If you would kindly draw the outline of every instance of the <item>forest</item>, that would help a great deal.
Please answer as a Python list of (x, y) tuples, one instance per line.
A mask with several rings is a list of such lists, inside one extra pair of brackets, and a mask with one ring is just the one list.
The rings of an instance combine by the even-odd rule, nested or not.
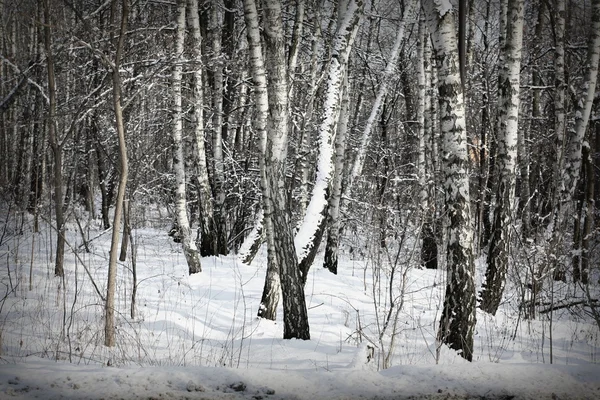
[[(600, 102), (596, 91), (600, 49), (600, 0), (0, 0), (0, 358), (31, 355), (72, 362), (74, 357), (106, 365), (153, 362), (141, 355), (139, 333), (147, 329), (148, 286), (155, 278), (189, 291), (219, 287), (231, 292), (221, 325), (231, 327), (219, 346), (226, 354), (190, 364), (239, 366), (248, 341), (256, 336), (254, 324), (274, 322), (276, 339), (314, 341), (313, 315), (324, 316), (319, 307), (336, 298), (351, 334), (332, 343), (351, 340), (379, 370), (399, 364), (403, 315), (427, 302), (427, 333), (420, 324), (418, 340), (436, 364), (451, 354), (470, 362), (481, 358), (482, 339), (483, 322), (512, 320), (500, 348), (525, 327), (551, 363), (562, 356), (553, 347), (553, 329), (576, 321), (586, 327), (589, 362), (597, 365), (600, 344)], [(43, 320), (46, 325), (37, 343), (24, 352), (23, 330)], [(222, 309), (197, 302), (191, 320), (214, 321)], [(355, 289), (368, 313), (341, 292)], [(315, 284), (332, 298), (314, 303)], [(156, 286), (162, 301), (179, 302)], [(436, 293), (414, 301), (414, 294), (433, 289)], [(31, 306), (32, 292), (46, 299)], [(169, 348), (168, 364), (172, 355), (191, 350)], [(337, 283), (351, 285), (337, 293)], [(243, 299), (243, 322), (238, 308)]]

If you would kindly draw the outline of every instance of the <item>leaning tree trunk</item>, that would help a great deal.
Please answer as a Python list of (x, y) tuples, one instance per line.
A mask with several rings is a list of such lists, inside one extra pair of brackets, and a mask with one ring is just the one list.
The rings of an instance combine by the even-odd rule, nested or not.
[(499, 93), (499, 109), (500, 129), (497, 136), (496, 172), (498, 179), (494, 217), (494, 227), (487, 258), (488, 265), (481, 295), (481, 309), (495, 316), (503, 294), (508, 266), (512, 217), (512, 208), (515, 198), (515, 174), (516, 170), (519, 106), (520, 80), (520, 71), (522, 47), (524, 12), (524, 0), (508, 0), (508, 10), (507, 37), (503, 51), (505, 55), (505, 64), (500, 66)]
[(182, 82), (183, 58), (185, 34), (186, 14), (186, 0), (178, 0), (177, 5), (177, 24), (175, 50), (175, 64), (173, 68), (172, 80), (173, 88), (173, 121), (172, 133), (173, 143), (173, 166), (175, 174), (175, 202), (176, 218), (184, 254), (188, 265), (189, 274), (201, 272), (201, 263), (196, 245), (192, 238), (191, 229), (188, 217), (186, 195), (186, 181), (184, 151), (182, 137), (183, 126), (182, 103)]
[(453, 10), (445, 9), (434, 0), (424, 0), (423, 4), (429, 29), (433, 37), (433, 45), (438, 63), (438, 76), (439, 110), (443, 148), (442, 168), (445, 197), (445, 206), (448, 220), (447, 233), (448, 238), (447, 251), (447, 280), (445, 297), (438, 335), (438, 340), (459, 352), (462, 357), (471, 361), (473, 356), (473, 337), (476, 321), (476, 298), (474, 278), (473, 235), (471, 223), (468, 166), (467, 138), (464, 103), (460, 77), (457, 42)]
[(350, 195), (352, 188), (357, 177), (361, 174), (364, 163), (374, 124), (379, 120), (384, 99), (387, 93), (389, 84), (392, 80), (392, 75), (396, 73), (396, 65), (404, 38), (405, 25), (409, 18), (413, 18), (413, 11), (419, 1), (411, 0), (405, 10), (403, 18), (398, 29), (395, 42), (385, 70), (381, 79), (378, 91), (361, 137), (360, 142), (352, 167), (345, 190), (345, 194)]
[[(121, 102), (121, 81), (119, 69), (122, 56), (123, 48), (127, 27), (127, 21), (129, 9), (129, 0), (122, 0), (122, 9), (121, 22), (119, 34), (116, 44), (116, 52), (114, 61), (110, 67), (112, 71), (113, 91), (113, 103), (118, 137), (119, 155), (119, 181), (113, 221), (113, 227), (109, 260), (107, 291), (105, 307), (105, 346), (110, 347), (115, 346), (115, 297), (117, 264), (116, 266), (121, 220), (126, 186), (128, 175), (128, 166), (127, 151), (125, 137), (125, 130)], [(115, 9), (117, 0), (113, 0), (113, 6)]]
[[(262, 209), (257, 220), (258, 225), (253, 232), (253, 241), (252, 246), (258, 246), (262, 237), (262, 231), (265, 231), (267, 239), (267, 268), (264, 287), (258, 312), (258, 316), (266, 319), (275, 320), (279, 301), (281, 287), (279, 269), (276, 258), (275, 237), (271, 220), (273, 209), (266, 174), (266, 165), (267, 133), (266, 129), (269, 107), (266, 78), (262, 48), (260, 40), (259, 19), (254, 0), (244, 0), (244, 11), (250, 56), (250, 67), (252, 75), (256, 108), (256, 115), (253, 122), (255, 131), (259, 138), (260, 153), (259, 158), (261, 181)], [(253, 249), (248, 249), (248, 254), (253, 256)]]
[(344, 73), (345, 75), (349, 55), (353, 45), (364, 5), (362, 0), (349, 0), (347, 9), (343, 11), (342, 18), (336, 33), (327, 75), (327, 84), (323, 109), (319, 123), (319, 154), (317, 164), (317, 177), (306, 212), (295, 238), (295, 244), (302, 274), (302, 281), (306, 282), (308, 271), (316, 254), (324, 231), (327, 214), (327, 207), (331, 181), (334, 169), (333, 162), (334, 149), (333, 144), (339, 116), (340, 96)]
[(263, 4), (264, 14), (267, 76), (268, 80), (268, 99), (269, 111), (267, 123), (267, 136), (265, 162), (265, 178), (271, 206), (270, 218), (273, 232), (274, 258), (279, 268), (283, 298), (284, 339), (311, 339), (303, 284), (294, 245), (290, 211), (287, 207), (285, 185), (285, 172), (288, 132), (288, 109), (287, 64), (285, 54), (285, 42), (281, 9), (279, 0), (265, 0)]

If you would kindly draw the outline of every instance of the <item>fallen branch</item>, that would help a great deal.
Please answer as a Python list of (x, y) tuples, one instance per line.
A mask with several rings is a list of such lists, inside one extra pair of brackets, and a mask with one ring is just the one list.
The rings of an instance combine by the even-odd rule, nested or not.
[(583, 304), (592, 307), (592, 303), (596, 304), (600, 300), (590, 298), (589, 300), (587, 299), (576, 300), (568, 302), (565, 301), (559, 302), (549, 307), (539, 311), (540, 314), (545, 314), (559, 309), (568, 308)]

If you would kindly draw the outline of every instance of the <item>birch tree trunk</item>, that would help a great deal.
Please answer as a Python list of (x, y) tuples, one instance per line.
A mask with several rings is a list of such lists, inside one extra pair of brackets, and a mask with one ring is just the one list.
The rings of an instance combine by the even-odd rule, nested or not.
[(192, 38), (192, 57), (194, 61), (194, 68), (192, 85), (194, 106), (193, 118), (195, 122), (195, 128), (194, 132), (195, 142), (197, 183), (199, 215), (199, 243), (201, 256), (212, 256), (218, 254), (217, 249), (215, 226), (213, 215), (213, 198), (210, 186), (209, 179), (205, 145), (204, 111), (203, 68), (201, 46), (202, 39), (199, 20), (198, 7), (198, 0), (188, 0), (189, 14), (189, 21)]
[(183, 250), (188, 266), (189, 274), (201, 272), (201, 265), (196, 244), (192, 239), (191, 230), (187, 209), (186, 192), (186, 178), (184, 153), (182, 136), (183, 126), (182, 103), (182, 76), (184, 56), (183, 58), (185, 36), (186, 18), (186, 0), (177, 0), (177, 23), (174, 64), (172, 76), (173, 94), (173, 125), (172, 129), (173, 147), (173, 166), (175, 174), (175, 203), (176, 217)]
[(267, 133), (265, 167), (266, 184), (272, 208), (270, 217), (273, 233), (274, 259), (279, 268), (283, 298), (284, 339), (310, 339), (310, 332), (302, 279), (294, 246), (290, 212), (287, 208), (285, 185), (285, 166), (287, 150), (288, 126), (288, 109), (287, 64), (285, 54), (285, 42), (280, 2), (276, 0), (265, 0), (263, 4), (264, 16), (264, 34), (266, 49), (267, 86), (269, 111), (267, 123)]
[(589, 133), (589, 140), (584, 143), (582, 151), (585, 178), (584, 193), (584, 200), (582, 215), (584, 221), (582, 229), (581, 252), (581, 266), (574, 264), (573, 279), (576, 283), (580, 281), (586, 286), (589, 282), (589, 270), (592, 259), (592, 253), (590, 248), (593, 242), (592, 226), (594, 221), (595, 201), (595, 190), (596, 172), (594, 166), (592, 149), (598, 149), (600, 134), (600, 124), (596, 121), (594, 131)]
[[(115, 346), (115, 296), (117, 267), (116, 263), (123, 206), (128, 175), (128, 167), (127, 150), (125, 138), (125, 130), (121, 102), (121, 81), (119, 69), (123, 51), (124, 41), (127, 30), (127, 22), (129, 10), (129, 0), (122, 0), (121, 20), (119, 36), (116, 42), (116, 52), (114, 60), (111, 66), (113, 89), (113, 104), (115, 115), (118, 138), (119, 156), (119, 180), (114, 214), (109, 261), (107, 289), (107, 293), (105, 307), (105, 346), (110, 347)], [(117, 6), (117, 0), (112, 1), (113, 15), (115, 15)]]
[(404, 33), (407, 20), (414, 17), (414, 11), (418, 3), (418, 0), (408, 0), (410, 1), (405, 11), (405, 13), (399, 27), (392, 51), (385, 70), (381, 79), (378, 91), (369, 116), (362, 134), (359, 147), (354, 160), (351, 171), (348, 177), (345, 194), (350, 195), (356, 178), (361, 174), (370, 140), (373, 127), (378, 120), (381, 112), (383, 100), (386, 96), (389, 84), (392, 80), (391, 77), (395, 72), (396, 65), (400, 52), (401, 45), (404, 39)]
[[(481, 243), (481, 247), (488, 245), (492, 235), (493, 229), (492, 206), (492, 199), (496, 189), (497, 180), (495, 163), (497, 150), (497, 142), (496, 138), (501, 130), (502, 119), (500, 113), (496, 113), (495, 130), (496, 135), (490, 134), (485, 145), (488, 148), (487, 157), (488, 162), (487, 169), (483, 174), (487, 174), (486, 186), (481, 213), (482, 236), (480, 239)], [(503, 50), (506, 45), (506, 30), (508, 14), (508, 0), (502, 0), (500, 3), (499, 28), (498, 45), (501, 50), (498, 57), (498, 65), (501, 66), (505, 65), (505, 54)], [(503, 109), (503, 99), (501, 95), (498, 96), (498, 108)], [(498, 88), (502, 87), (501, 76), (498, 73)]]
[[(586, 63), (586, 75), (582, 83), (581, 96), (575, 107), (575, 126), (567, 131), (564, 166), (560, 187), (559, 198), (555, 205), (553, 231), (553, 237), (551, 243), (551, 252), (556, 252), (562, 241), (562, 236), (566, 226), (566, 214), (571, 206), (577, 185), (582, 164), (582, 145), (590, 117), (595, 93), (600, 55), (600, 0), (592, 0), (592, 26), (590, 38), (588, 44), (588, 51)], [(564, 272), (559, 261), (554, 267), (554, 279), (564, 279)], [(556, 260), (556, 255), (551, 258)]]
[(445, 197), (445, 205), (448, 221), (447, 234), (448, 238), (447, 251), (447, 279), (444, 304), (438, 334), (438, 340), (456, 350), (465, 359), (471, 361), (473, 354), (473, 337), (476, 321), (476, 298), (474, 278), (473, 235), (471, 223), (468, 166), (467, 138), (464, 103), (460, 77), (457, 42), (453, 10), (445, 8), (434, 0), (424, 0), (422, 4), (425, 11), (428, 26), (433, 38), (433, 45), (438, 65), (438, 86), (442, 141), (442, 168)]
[(497, 136), (496, 172), (498, 179), (494, 217), (494, 227), (487, 258), (487, 265), (486, 275), (481, 294), (481, 309), (495, 316), (503, 294), (508, 266), (512, 217), (512, 208), (515, 198), (515, 182), (519, 113), (520, 73), (524, 15), (524, 0), (508, 0), (508, 8), (507, 39), (503, 50), (505, 63), (500, 66), (499, 93), (500, 97), (498, 110), (500, 122), (500, 129)]
[(50, 8), (51, 2), (48, 0), (44, 0), (44, 40), (46, 55), (48, 82), (48, 96), (49, 100), (48, 119), (48, 138), (54, 159), (53, 172), (53, 178), (56, 228), (57, 235), (55, 265), (55, 276), (64, 277), (64, 270), (65, 226), (64, 209), (63, 176), (63, 149), (56, 130), (56, 83), (54, 59), (52, 48), (52, 34), (51, 27), (54, 25), (50, 18)]
[(422, 239), (421, 250), (421, 264), (428, 269), (437, 269), (437, 244), (435, 236), (434, 223), (435, 206), (430, 192), (433, 178), (433, 166), (430, 160), (433, 156), (431, 126), (431, 97), (428, 93), (428, 89), (431, 85), (430, 66), (431, 52), (429, 48), (429, 36), (426, 29), (424, 15), (421, 15), (418, 31), (419, 42), (417, 47), (418, 69), (418, 92), (417, 113), (419, 148), (418, 164), (419, 190), (419, 199), (422, 217), (421, 235)]
[(324, 267), (334, 274), (337, 274), (338, 260), (339, 239), (341, 226), (341, 215), (340, 210), (345, 154), (345, 148), (349, 117), (349, 92), (347, 75), (345, 75), (342, 90), (342, 98), (339, 118), (339, 122), (335, 139), (335, 166), (331, 194), (328, 200), (328, 220), (327, 224), (328, 230), (324, 261)]
[(306, 213), (300, 226), (295, 239), (295, 245), (302, 274), (302, 281), (306, 282), (308, 271), (317, 251), (324, 231), (327, 213), (327, 207), (331, 181), (334, 169), (333, 162), (333, 145), (339, 114), (341, 88), (349, 56), (362, 14), (364, 4), (362, 0), (350, 0), (342, 16), (334, 41), (330, 63), (328, 68), (324, 107), (319, 123), (319, 154), (317, 164), (317, 177)]
[(588, 44), (588, 52), (586, 64), (586, 75), (582, 84), (581, 91), (581, 97), (575, 108), (575, 126), (568, 133), (565, 166), (562, 181), (562, 191), (561, 202), (570, 201), (574, 195), (582, 164), (582, 148), (583, 140), (591, 113), (596, 87), (598, 69), (598, 65), (600, 57), (600, 0), (592, 0), (592, 24), (591, 35)]
[[(250, 56), (250, 66), (254, 88), (254, 93), (256, 108), (256, 115), (253, 121), (255, 131), (259, 138), (259, 144), (260, 150), (259, 161), (261, 180), (262, 210), (259, 214), (258, 222), (261, 229), (265, 231), (267, 239), (267, 269), (264, 286), (258, 313), (259, 317), (272, 320), (276, 320), (277, 307), (279, 302), (281, 284), (280, 282), (279, 267), (276, 260), (275, 235), (271, 221), (273, 210), (267, 179), (266, 168), (267, 130), (266, 130), (269, 107), (266, 77), (259, 28), (259, 19), (254, 0), (244, 0), (244, 12)], [(259, 243), (262, 235), (258, 232), (252, 232), (255, 236), (253, 246)]]
[(215, 224), (215, 232), (217, 236), (217, 254), (221, 254), (225, 255), (228, 254), (226, 232), (225, 203), (225, 181), (222, 128), (223, 124), (223, 66), (221, 44), (221, 32), (219, 19), (218, 4), (214, 1), (211, 5), (211, 31), (214, 69), (213, 70), (213, 120), (212, 141), (214, 185), (214, 206), (213, 213)]

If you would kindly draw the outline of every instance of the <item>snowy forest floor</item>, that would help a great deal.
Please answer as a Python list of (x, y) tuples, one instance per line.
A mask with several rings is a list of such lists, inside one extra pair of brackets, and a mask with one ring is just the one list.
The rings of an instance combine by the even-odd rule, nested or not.
[[(69, 224), (64, 280), (54, 276), (54, 230), (44, 222), (34, 234), (31, 219), (2, 215), (0, 250), (0, 398), (81, 399), (400, 399), (589, 399), (600, 398), (600, 331), (583, 306), (566, 307), (525, 320), (520, 307), (523, 291), (518, 279), (509, 279), (503, 303), (496, 317), (478, 311), (474, 363), (466, 362), (444, 346), (437, 346), (435, 336), (445, 289), (445, 272), (414, 268), (402, 253), (397, 262), (368, 246), (363, 236), (346, 242), (337, 277), (321, 267), (319, 256), (311, 269), (305, 292), (311, 329), (311, 341), (282, 340), (282, 307), (275, 322), (256, 318), (265, 276), (266, 253), (260, 252), (250, 267), (243, 264), (234, 256), (203, 258), (203, 273), (189, 276), (181, 248), (168, 237), (163, 223), (134, 230), (133, 257), (118, 265), (116, 347), (104, 347), (104, 306), (110, 234), (99, 230), (97, 221), (83, 227), (91, 252), (84, 251), (82, 236), (77, 224)], [(582, 298), (583, 291), (570, 284), (557, 283), (544, 289), (544, 298), (555, 302)], [(134, 316), (131, 312), (134, 264), (138, 276)], [(480, 286), (484, 263), (478, 260), (477, 279)], [(597, 298), (598, 286), (591, 287)], [(390, 309), (390, 296), (396, 301)]]

